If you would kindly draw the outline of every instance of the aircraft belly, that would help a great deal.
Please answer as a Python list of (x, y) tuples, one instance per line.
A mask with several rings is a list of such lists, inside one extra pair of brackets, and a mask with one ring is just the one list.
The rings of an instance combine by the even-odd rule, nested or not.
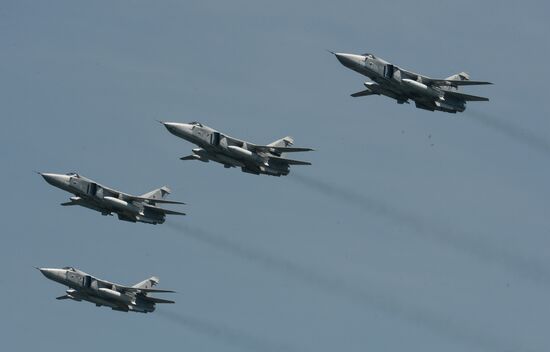
[(118, 303), (119, 302), (114, 302), (94, 295), (86, 294), (79, 293), (79, 298), (86, 301), (93, 303), (97, 305), (107, 306), (113, 308), (122, 308), (127, 310), (127, 305)]
[(77, 200), (73, 200), (78, 197), (71, 197), (71, 201), (75, 204), (86, 208), (100, 212), (103, 212), (107, 210), (96, 201), (92, 198), (79, 196)]
[(380, 92), (382, 94), (389, 97), (399, 101), (405, 101), (409, 99), (410, 95), (405, 93), (401, 90), (394, 87), (383, 87)]
[(232, 156), (228, 156), (219, 152), (214, 153), (216, 154), (210, 154), (209, 157), (212, 160), (221, 163), (225, 165), (229, 165), (235, 167), (244, 167), (245, 165), (243, 162)]

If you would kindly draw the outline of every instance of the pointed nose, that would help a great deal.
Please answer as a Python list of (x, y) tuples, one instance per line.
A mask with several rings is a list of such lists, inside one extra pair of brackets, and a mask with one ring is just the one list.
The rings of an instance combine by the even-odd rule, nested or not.
[(164, 127), (170, 131), (175, 129), (180, 125), (179, 123), (171, 122), (162, 122), (160, 123), (164, 125)]
[(56, 281), (63, 279), (64, 274), (64, 270), (60, 269), (48, 268), (36, 268), (47, 278)]
[(356, 65), (361, 65), (364, 60), (364, 57), (360, 55), (344, 53), (333, 53), (341, 64), (347, 67), (358, 66)]
[(61, 188), (69, 184), (70, 177), (66, 175), (50, 173), (39, 173), (48, 183), (56, 187), (61, 187)]
[(177, 136), (184, 138), (189, 135), (191, 134), (192, 125), (184, 123), (168, 122), (161, 122), (166, 128), (169, 132)]

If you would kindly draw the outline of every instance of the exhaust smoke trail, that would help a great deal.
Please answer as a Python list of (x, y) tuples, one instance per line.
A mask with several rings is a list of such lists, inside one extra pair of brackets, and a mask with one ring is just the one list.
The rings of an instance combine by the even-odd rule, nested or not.
[(252, 351), (268, 351), (278, 352), (295, 350), (286, 346), (268, 341), (236, 330), (227, 326), (213, 323), (199, 318), (184, 314), (177, 313), (167, 310), (160, 309), (155, 313), (159, 316), (172, 322), (180, 325), (190, 330), (233, 345), (236, 347)]
[(277, 257), (267, 252), (252, 248), (231, 239), (216, 235), (192, 226), (167, 222), (168, 227), (180, 234), (211, 246), (222, 251), (261, 266), (268, 270), (273, 271), (313, 288), (376, 310), (407, 322), (424, 328), (439, 335), (485, 351), (498, 352), (509, 350), (521, 350), (520, 345), (510, 341), (504, 341), (501, 337), (492, 336), (476, 330), (468, 323), (461, 323), (408, 302), (403, 302), (387, 294), (374, 292), (372, 289), (368, 290), (342, 279), (325, 275), (282, 258)]
[(469, 109), (465, 111), (465, 115), (472, 117), (472, 120), (481, 124), (493, 130), (509, 137), (517, 142), (525, 145), (532, 149), (541, 153), (545, 156), (550, 157), (550, 141), (541, 136), (512, 123), (497, 118), (488, 114), (483, 113), (479, 111)]
[(439, 243), (474, 257), (483, 262), (490, 262), (498, 265), (522, 277), (530, 280), (537, 284), (550, 285), (550, 272), (545, 265), (534, 258), (527, 258), (507, 250), (483, 239), (482, 236), (460, 232), (450, 227), (445, 227), (411, 212), (400, 209), (385, 201), (349, 190), (344, 187), (327, 183), (314, 178), (294, 173), (292, 179), (316, 192), (359, 208), (367, 212), (409, 229), (417, 235)]

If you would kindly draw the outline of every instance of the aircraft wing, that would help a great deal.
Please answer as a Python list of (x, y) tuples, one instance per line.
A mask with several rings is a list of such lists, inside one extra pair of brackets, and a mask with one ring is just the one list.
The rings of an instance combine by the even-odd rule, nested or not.
[(458, 86), (481, 85), (489, 85), (494, 83), (483, 81), (461, 80), (439, 79), (429, 79), (423, 78), (423, 82), (424, 81), (430, 85), (451, 86), (457, 87)]
[(171, 204), (181, 204), (185, 205), (187, 203), (176, 201), (174, 201), (162, 199), (158, 199), (150, 198), (135, 196), (127, 195), (127, 199), (141, 201), (148, 201), (156, 203)]
[(105, 196), (112, 196), (116, 198), (122, 197), (121, 198), (126, 201), (148, 201), (156, 203), (175, 204), (186, 204), (183, 202), (173, 201), (162, 199), (157, 199), (144, 197), (136, 196), (122, 192), (102, 186), (103, 191)]
[(282, 147), (268, 146), (248, 145), (250, 148), (256, 150), (254, 151), (267, 152), (285, 153), (294, 152), (300, 152), (313, 151), (313, 149), (311, 148), (295, 147)]
[(175, 293), (175, 291), (171, 290), (167, 290), (151, 288), (144, 288), (134, 287), (122, 286), (116, 285), (117, 290), (128, 292), (145, 293)]
[(269, 160), (273, 160), (277, 162), (283, 163), (291, 165), (311, 165), (311, 163), (309, 162), (296, 160), (284, 158), (282, 157), (273, 156), (269, 156)]
[(445, 95), (448, 96), (465, 101), (489, 101), (489, 99), (485, 97), (471, 95), (457, 92), (453, 91), (445, 91)]
[(374, 95), (378, 95), (378, 93), (376, 93), (369, 89), (368, 89), (361, 91), (351, 94), (352, 97), (360, 97)]
[(175, 211), (158, 207), (145, 203), (142, 205), (147, 208), (161, 213), (173, 215), (186, 215), (186, 213)]
[(129, 201), (148, 201), (156, 203), (173, 204), (185, 204), (187, 203), (176, 201), (174, 201), (162, 199), (149, 198), (145, 197), (136, 196), (129, 194), (112, 190), (109, 190), (115, 194), (115, 198), (119, 198), (119, 194), (124, 200)]

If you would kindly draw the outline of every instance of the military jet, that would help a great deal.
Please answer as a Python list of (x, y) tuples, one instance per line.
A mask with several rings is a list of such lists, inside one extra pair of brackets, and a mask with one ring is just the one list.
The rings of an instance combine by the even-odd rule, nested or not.
[(192, 150), (194, 154), (180, 158), (182, 160), (198, 160), (204, 162), (214, 161), (223, 164), (225, 168), (240, 167), (243, 172), (254, 174), (263, 174), (275, 176), (288, 176), (290, 165), (312, 165), (308, 162), (290, 159), (286, 157), (285, 153), (310, 151), (314, 149), (292, 147), (293, 139), (287, 136), (267, 145), (258, 145), (228, 136), (198, 122), (182, 123), (159, 121), (166, 127), (169, 132), (200, 147)]
[(482, 81), (472, 81), (467, 73), (462, 72), (443, 79), (434, 79), (403, 69), (369, 53), (360, 55), (344, 53), (336, 53), (331, 51), (344, 66), (370, 78), (374, 82), (364, 82), (366, 89), (350, 95), (354, 97), (359, 97), (373, 95), (383, 95), (395, 99), (398, 104), (409, 103), (409, 99), (415, 102), (417, 108), (433, 111), (437, 110), (450, 113), (463, 112), (467, 101), (488, 101), (488, 98), (463, 93), (458, 90), (459, 86), (476, 85), (485, 85), (493, 83)]
[(148, 293), (161, 292), (176, 292), (151, 288), (159, 283), (159, 279), (154, 276), (130, 287), (113, 283), (99, 279), (77, 269), (70, 267), (65, 267), (60, 269), (54, 268), (37, 268), (45, 277), (61, 284), (69, 287), (65, 295), (55, 298), (59, 300), (70, 299), (76, 301), (87, 301), (93, 303), (97, 306), (106, 306), (118, 311), (129, 312), (128, 311), (146, 313), (155, 311), (155, 303), (176, 303), (173, 301), (148, 296)]
[(61, 204), (63, 206), (68, 206), (79, 205), (99, 212), (103, 215), (111, 215), (115, 212), (120, 220), (132, 222), (140, 222), (152, 224), (162, 224), (165, 220), (165, 214), (178, 215), (186, 215), (184, 213), (166, 209), (157, 206), (156, 203), (175, 204), (186, 204), (181, 202), (165, 200), (164, 197), (170, 193), (170, 189), (165, 186), (154, 190), (139, 196), (135, 196), (128, 194), (109, 188), (76, 173), (72, 172), (67, 174), (39, 173), (49, 184), (73, 194), (69, 201)]

